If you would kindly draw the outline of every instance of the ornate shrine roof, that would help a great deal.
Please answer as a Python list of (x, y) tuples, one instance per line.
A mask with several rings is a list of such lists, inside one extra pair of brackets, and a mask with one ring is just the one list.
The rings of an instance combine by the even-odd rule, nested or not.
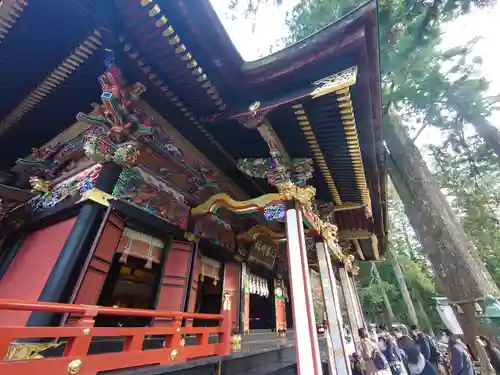
[(372, 1), (310, 37), (265, 58), (245, 63), (232, 44), (208, 0), (118, 0), (106, 2), (94, 0), (78, 1), (58, 0), (33, 2), (5, 0), (0, 12), (8, 27), (0, 26), (0, 72), (3, 91), (10, 93), (0, 104), (0, 147), (6, 156), (0, 162), (0, 169), (10, 169), (18, 157), (28, 155), (31, 148), (43, 145), (72, 124), (77, 112), (90, 112), (92, 102), (97, 101), (100, 90), (97, 78), (103, 71), (103, 47), (114, 48), (118, 63), (129, 83), (140, 82), (148, 88), (142, 99), (170, 123), (221, 172), (250, 198), (276, 190), (264, 180), (250, 177), (236, 167), (239, 158), (265, 158), (269, 156), (268, 146), (256, 130), (245, 128), (239, 121), (252, 103), (260, 102), (260, 110), (266, 110), (266, 121), (274, 130), (290, 158), (311, 158), (314, 163), (314, 174), (310, 183), (317, 188), (317, 198), (324, 202), (333, 202), (341, 238), (361, 247), (367, 258), (377, 258), (380, 246), (384, 247), (387, 230), (386, 173), (381, 126), (381, 109), (376, 2)]

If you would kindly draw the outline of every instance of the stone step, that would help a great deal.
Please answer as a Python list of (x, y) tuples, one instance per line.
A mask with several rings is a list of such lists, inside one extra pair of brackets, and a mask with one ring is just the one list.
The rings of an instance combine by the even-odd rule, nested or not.
[[(243, 343), (263, 340), (276, 340), (277, 336), (276, 332), (273, 332), (269, 330), (252, 330), (249, 335), (242, 335), (242, 341)], [(289, 339), (293, 339), (294, 337), (294, 332), (291, 330), (287, 332), (287, 338)]]
[(189, 361), (183, 364), (165, 366), (165, 365), (146, 366), (138, 368), (113, 371), (105, 375), (212, 375), (216, 373), (223, 375), (264, 375), (296, 375), (295, 354), (295, 348), (290, 345), (259, 347), (255, 347), (251, 344), (248, 345), (253, 347), (250, 352), (244, 351), (226, 356), (222, 357), (208, 357)]

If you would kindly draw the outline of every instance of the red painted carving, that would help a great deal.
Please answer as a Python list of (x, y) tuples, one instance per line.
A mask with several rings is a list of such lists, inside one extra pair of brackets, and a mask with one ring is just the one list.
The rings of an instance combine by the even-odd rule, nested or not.
[(229, 249), (234, 250), (236, 245), (234, 232), (229, 224), (223, 221), (218, 217), (214, 215), (209, 214), (200, 217), (196, 220), (194, 233), (199, 237), (203, 238), (208, 239)]

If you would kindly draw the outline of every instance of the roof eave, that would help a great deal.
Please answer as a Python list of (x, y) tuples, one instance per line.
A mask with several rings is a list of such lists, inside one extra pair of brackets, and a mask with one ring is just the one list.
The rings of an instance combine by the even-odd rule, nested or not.
[[(364, 29), (367, 22), (369, 22), (377, 12), (376, 0), (370, 0), (343, 17), (308, 37), (301, 40), (275, 53), (257, 60), (249, 62), (245, 62), (242, 67), (242, 71), (247, 75), (263, 74), (263, 73), (275, 70), (284, 65), (289, 65), (308, 56), (315, 55), (317, 51), (323, 50), (331, 45), (332, 41), (337, 40), (341, 35), (349, 40), (349, 36), (355, 35), (360, 29)], [(327, 58), (327, 55), (317, 55), (318, 57)]]

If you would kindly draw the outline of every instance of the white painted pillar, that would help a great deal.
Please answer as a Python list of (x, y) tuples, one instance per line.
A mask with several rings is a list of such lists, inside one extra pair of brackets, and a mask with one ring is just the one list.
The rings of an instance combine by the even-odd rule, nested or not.
[(366, 324), (363, 313), (361, 303), (358, 292), (355, 280), (353, 276), (349, 277), (349, 278), (353, 295), (355, 309), (357, 322), (360, 327), (366, 327)]
[(335, 367), (330, 367), (330, 374), (347, 375), (351, 375), (351, 369), (347, 359), (345, 348), (344, 336), (342, 332), (342, 320), (335, 276), (331, 263), (330, 255), (327, 249), (327, 244), (319, 242), (316, 245), (319, 268), (320, 272), (328, 324), (327, 331), (328, 331), (327, 340), (331, 339), (331, 348), (327, 348), (334, 353), (329, 353), (329, 357), (333, 355)]
[(364, 324), (360, 322), (358, 315), (357, 308), (354, 297), (352, 287), (349, 276), (344, 267), (339, 268), (340, 282), (348, 315), (349, 322), (353, 336), (357, 347), (360, 341), (358, 332), (359, 328), (365, 327)]
[(314, 311), (311, 311), (312, 307), (312, 295), (309, 277), (305, 240), (303, 229), (302, 215), (300, 211), (294, 208), (286, 210), (286, 226), (289, 276), (294, 326), (295, 341), (298, 375), (322, 375), (321, 361), (319, 351), (319, 347), (314, 319)]

